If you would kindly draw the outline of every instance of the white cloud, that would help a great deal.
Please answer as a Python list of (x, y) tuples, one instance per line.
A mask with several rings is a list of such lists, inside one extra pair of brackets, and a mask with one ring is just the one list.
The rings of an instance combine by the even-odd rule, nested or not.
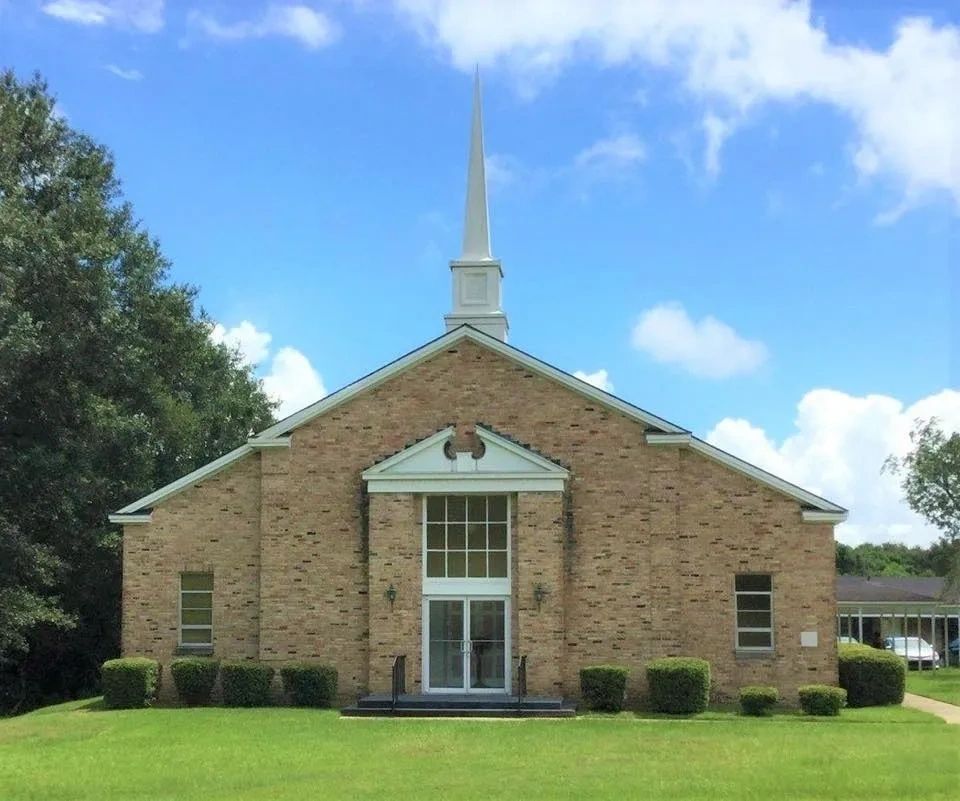
[(606, 369), (600, 369), (592, 373), (586, 373), (585, 371), (577, 370), (572, 374), (577, 378), (606, 392), (612, 393), (614, 390), (614, 386), (610, 379)]
[(238, 350), (244, 363), (251, 366), (259, 365), (269, 355), (269, 346), (273, 336), (267, 332), (258, 330), (251, 322), (244, 320), (238, 325), (229, 329), (218, 323), (214, 325), (210, 333), (211, 340), (218, 344), (226, 344), (229, 348)]
[(938, 537), (938, 532), (906, 506), (897, 476), (880, 471), (888, 455), (903, 456), (910, 448), (909, 433), (916, 419), (938, 418), (945, 431), (960, 431), (960, 391), (944, 390), (907, 406), (897, 399), (882, 395), (853, 396), (836, 390), (817, 389), (806, 393), (799, 403), (794, 432), (777, 444), (760, 428), (743, 419), (724, 418), (707, 435), (708, 442), (850, 509), (849, 520), (837, 528), (838, 538), (850, 544), (896, 540), (911, 544), (926, 544)]
[(718, 176), (720, 169), (720, 152), (723, 144), (733, 131), (734, 126), (731, 121), (725, 120), (712, 113), (707, 113), (703, 119), (703, 126), (706, 138), (706, 143), (704, 157), (704, 168), (711, 177)]
[(47, 15), (69, 22), (88, 26), (111, 25), (123, 28), (130, 28), (146, 33), (155, 33), (164, 27), (164, 0), (54, 0), (43, 5), (40, 9)]
[(594, 169), (600, 171), (612, 171), (625, 169), (633, 166), (646, 158), (646, 149), (643, 143), (635, 134), (626, 133), (599, 140), (583, 150), (577, 155), (574, 162), (576, 167), (583, 169)]
[(131, 81), (138, 81), (142, 80), (143, 76), (142, 72), (136, 69), (124, 69), (113, 64), (105, 65), (105, 69), (116, 76), (124, 80)]
[(768, 359), (768, 350), (762, 342), (742, 338), (733, 328), (711, 316), (705, 317), (698, 321), (692, 320), (680, 304), (668, 303), (655, 306), (642, 313), (633, 330), (631, 340), (634, 347), (650, 356), (657, 362), (676, 365), (696, 376), (711, 378), (724, 378), (756, 371)]
[[(956, 99), (960, 76), (960, 27), (915, 17), (902, 19), (893, 32), (891, 45), (884, 49), (837, 43), (814, 17), (810, 2), (786, 0), (755, 0), (732, 3), (706, 3), (695, 0), (638, 3), (634, 0), (551, 0), (489, 0), (483, 3), (466, 3), (455, 0), (394, 0), (396, 6), (426, 41), (444, 51), (458, 68), (472, 71), (474, 64), (501, 64), (515, 74), (524, 87), (551, 77), (574, 58), (592, 58), (606, 67), (642, 64), (678, 73), (687, 91), (711, 110), (715, 120), (743, 119), (747, 111), (772, 102), (814, 102), (829, 105), (851, 121), (853, 134), (849, 149), (855, 167), (864, 178), (890, 178), (900, 190), (906, 208), (943, 193), (949, 193), (960, 208), (960, 106)], [(719, 147), (726, 133), (715, 123), (707, 123), (707, 170), (719, 166)]]
[(238, 41), (276, 36), (292, 38), (308, 49), (316, 49), (331, 43), (338, 37), (338, 30), (332, 21), (322, 12), (302, 4), (271, 4), (260, 18), (224, 23), (209, 14), (194, 10), (189, 13), (187, 19), (190, 26), (210, 38), (225, 41)]
[(272, 399), (279, 401), (280, 405), (277, 411), (277, 417), (281, 419), (319, 400), (327, 394), (320, 374), (314, 369), (309, 360), (302, 352), (291, 347), (282, 347), (273, 359), (269, 373), (263, 377), (264, 389)]
[[(326, 392), (321, 376), (302, 352), (288, 345), (279, 349), (272, 359), (268, 370), (261, 377), (264, 389), (268, 396), (280, 404), (276, 413), (281, 419), (324, 397)], [(258, 329), (249, 320), (243, 320), (238, 325), (228, 329), (218, 323), (212, 326), (209, 336), (212, 341), (238, 350), (244, 364), (254, 367), (263, 364), (270, 354), (270, 344), (273, 338), (270, 333)]]
[(499, 154), (495, 153), (485, 156), (485, 172), (488, 184), (493, 189), (510, 185), (516, 181), (523, 168), (518, 159), (507, 154)]

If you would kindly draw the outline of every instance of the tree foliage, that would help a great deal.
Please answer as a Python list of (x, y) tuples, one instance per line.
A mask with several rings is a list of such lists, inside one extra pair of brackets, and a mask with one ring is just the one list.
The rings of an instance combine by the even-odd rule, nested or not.
[(836, 547), (836, 570), (837, 574), (868, 576), (945, 576), (950, 567), (951, 549), (948, 543), (942, 542), (935, 543), (926, 548), (918, 546), (909, 546), (899, 543), (886, 543), (878, 544), (868, 543), (852, 546), (837, 542)]
[(947, 564), (942, 572), (947, 578), (946, 597), (960, 599), (960, 432), (944, 433), (935, 417), (926, 421), (918, 420), (910, 436), (913, 448), (903, 458), (889, 457), (884, 468), (900, 476), (905, 499), (910, 507), (942, 532), (940, 547), (945, 551)]
[(81, 692), (95, 683), (97, 666), (118, 651), (119, 590), (118, 535), (106, 522), (108, 512), (226, 452), (272, 420), (273, 406), (237, 353), (209, 341), (210, 320), (196, 306), (196, 289), (168, 281), (168, 263), (123, 199), (110, 152), (63, 121), (43, 80), (23, 81), (8, 72), (0, 74), (0, 708), (16, 708)]
[(934, 417), (927, 421), (918, 421), (910, 436), (913, 448), (901, 459), (892, 456), (887, 460), (885, 467), (900, 476), (905, 498), (911, 508), (943, 532), (944, 537), (953, 543), (960, 538), (960, 433), (945, 434)]

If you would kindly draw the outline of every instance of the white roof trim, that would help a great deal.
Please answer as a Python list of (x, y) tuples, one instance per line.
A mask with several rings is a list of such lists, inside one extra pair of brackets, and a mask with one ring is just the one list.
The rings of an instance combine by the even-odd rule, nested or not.
[(254, 451), (252, 446), (245, 444), (167, 485), (139, 499), (117, 511), (116, 515), (129, 515), (154, 505), (187, 488), (193, 484), (226, 468), (235, 462)]
[(348, 400), (463, 340), (473, 341), (541, 375), (554, 380), (595, 401), (650, 426), (672, 432), (680, 432), (686, 430), (590, 385), (495, 338), (464, 325), (451, 331), (340, 390), (282, 420), (260, 433), (253, 439), (270, 438), (287, 433)]
[(377, 477), (387, 478), (391, 476), (380, 476), (385, 472), (414, 455), (430, 448), (441, 442), (445, 442), (455, 433), (454, 426), (450, 426), (394, 454), (363, 472), (361, 477), (365, 480)]
[(518, 473), (497, 474), (485, 473), (458, 473), (436, 474), (431, 473), (423, 475), (381, 476), (368, 481), (367, 490), (371, 494), (394, 493), (400, 494), (419, 493), (455, 494), (470, 493), (555, 492), (564, 492), (565, 478), (539, 473), (524, 474)]
[(836, 504), (782, 479), (685, 432), (675, 434), (649, 432), (646, 436), (647, 443), (656, 446), (670, 445), (687, 447), (703, 455), (776, 490), (802, 503), (816, 508), (802, 511), (804, 522), (841, 522), (846, 519), (847, 510)]
[(118, 510), (117, 515), (132, 514), (166, 499), (197, 482), (214, 474), (261, 447), (282, 447), (281, 442), (289, 432), (411, 367), (464, 340), (473, 341), (604, 406), (660, 431), (647, 433), (647, 443), (653, 445), (685, 445), (750, 477), (823, 512), (846, 514), (845, 509), (720, 450), (692, 436), (690, 432), (582, 381), (499, 340), (465, 325), (451, 331), (269, 427), (235, 450)]
[(844, 522), (849, 514), (845, 511), (838, 512), (804, 509), (802, 513), (803, 522), (815, 522), (838, 523)]
[(857, 601), (837, 600), (837, 607), (855, 609), (862, 608), (867, 609), (888, 608), (901, 609), (905, 607), (935, 608), (944, 607), (950, 609), (960, 609), (960, 602), (936, 599), (928, 600), (894, 601)]
[(139, 514), (117, 514), (110, 514), (108, 517), (110, 523), (123, 525), (144, 524), (151, 522), (151, 513)]
[(444, 448), (456, 429), (448, 427), (402, 450), (362, 473), (369, 493), (451, 492), (474, 492), (563, 491), (569, 472), (564, 468), (525, 447), (477, 424), (474, 431), (486, 447), (484, 455), (476, 459), (470, 453), (460, 452), (451, 460)]
[(685, 446), (690, 444), (693, 435), (690, 432), (674, 433), (647, 432), (645, 436), (647, 444), (654, 445), (664, 445)]
[(288, 436), (273, 438), (253, 438), (247, 441), (249, 446), (256, 449), (281, 448), (290, 448), (291, 438)]
[(475, 425), (475, 432), (484, 443), (501, 448), (514, 454), (521, 458), (538, 466), (543, 470), (556, 476), (565, 478), (569, 477), (569, 471), (547, 458), (516, 442), (502, 436), (480, 425)]

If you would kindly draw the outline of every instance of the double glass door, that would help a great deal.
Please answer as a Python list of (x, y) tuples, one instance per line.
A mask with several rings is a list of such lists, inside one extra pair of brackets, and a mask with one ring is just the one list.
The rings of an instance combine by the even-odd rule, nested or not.
[(454, 598), (426, 598), (425, 621), (424, 690), (438, 692), (509, 693), (508, 680), (508, 604), (505, 598), (484, 598), (458, 597)]

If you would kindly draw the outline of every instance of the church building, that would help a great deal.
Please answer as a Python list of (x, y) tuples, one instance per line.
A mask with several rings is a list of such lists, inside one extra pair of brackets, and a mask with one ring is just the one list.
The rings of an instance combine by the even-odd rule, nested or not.
[(341, 700), (390, 691), (397, 657), (403, 656), (407, 693), (506, 696), (516, 692), (522, 657), (528, 694), (577, 699), (580, 668), (599, 663), (630, 667), (627, 701), (638, 702), (645, 693), (644, 663), (655, 657), (684, 654), (710, 660), (715, 698), (731, 697), (745, 684), (774, 685), (785, 699), (796, 701), (798, 685), (837, 682), (834, 525), (846, 518), (844, 508), (728, 454), (670, 421), (588, 384), (509, 343), (502, 295), (503, 269), (490, 248), (479, 82), (475, 86), (462, 254), (450, 263), (453, 302), (440, 336), (255, 435), (235, 450), (118, 510), (109, 520), (123, 527), (122, 651), (168, 663), (182, 653), (257, 660), (279, 667), (290, 661), (315, 660), (337, 667)]

